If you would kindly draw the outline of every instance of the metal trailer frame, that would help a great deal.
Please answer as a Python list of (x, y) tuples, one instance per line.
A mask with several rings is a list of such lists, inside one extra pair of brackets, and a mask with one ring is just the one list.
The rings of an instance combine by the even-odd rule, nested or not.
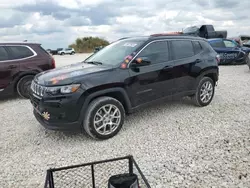
[(128, 164), (129, 174), (133, 174), (134, 172), (133, 168), (134, 169), (135, 168), (140, 176), (143, 182), (146, 186), (146, 188), (151, 188), (146, 178), (143, 174), (141, 170), (136, 162), (133, 157), (134, 156), (129, 155), (124, 157), (116, 158), (105, 160), (98, 161), (87, 163), (76, 165), (69, 166), (57, 168), (51, 168), (47, 170), (45, 183), (44, 188), (55, 188), (55, 183), (57, 182), (54, 182), (53, 173), (64, 170), (72, 169), (82, 167), (91, 166), (91, 172), (92, 184), (92, 188), (96, 188), (95, 177), (95, 165), (97, 164), (106, 163), (124, 160), (128, 160)]

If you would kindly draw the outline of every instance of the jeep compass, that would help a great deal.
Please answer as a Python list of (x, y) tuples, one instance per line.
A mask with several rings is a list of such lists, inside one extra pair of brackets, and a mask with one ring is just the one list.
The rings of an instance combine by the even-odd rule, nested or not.
[(181, 97), (188, 96), (193, 100), (194, 104), (201, 107), (206, 106), (212, 101), (214, 95), (219, 73), (218, 64), (220, 60), (218, 55), (204, 38), (181, 35), (156, 34), (143, 37), (126, 38), (112, 43), (101, 50), (95, 53), (83, 61), (72, 65), (43, 72), (35, 76), (31, 86), (30, 98), (34, 108), (34, 115), (41, 125), (49, 129), (56, 130), (83, 130), (92, 137), (98, 139), (107, 139), (112, 137), (118, 133), (124, 123), (125, 115), (154, 102), (158, 102), (170, 97), (176, 96)]

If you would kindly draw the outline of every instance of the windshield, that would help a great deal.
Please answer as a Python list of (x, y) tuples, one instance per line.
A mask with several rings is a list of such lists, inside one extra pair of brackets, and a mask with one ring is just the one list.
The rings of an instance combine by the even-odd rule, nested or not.
[(185, 33), (196, 32), (199, 28), (196, 26), (191, 26), (193, 27), (189, 27), (185, 29), (184, 29), (183, 33)]
[(117, 41), (103, 48), (99, 51), (94, 54), (85, 60), (84, 62), (88, 63), (89, 62), (99, 62), (103, 64), (115, 65), (119, 64), (123, 61), (126, 56), (130, 55), (138, 49), (147, 39), (145, 37), (145, 41), (144, 39), (127, 39), (119, 41)]

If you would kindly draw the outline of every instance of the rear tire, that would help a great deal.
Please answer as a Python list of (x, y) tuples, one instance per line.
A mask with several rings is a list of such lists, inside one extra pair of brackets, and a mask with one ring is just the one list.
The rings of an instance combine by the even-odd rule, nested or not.
[(75, 53), (76, 52), (71, 52), (71, 55), (74, 55)]
[(34, 77), (34, 75), (28, 75), (23, 77), (18, 81), (17, 85), (17, 89), (16, 87), (18, 95), (22, 98), (29, 99), (30, 86), (32, 81)]
[(213, 80), (211, 78), (207, 77), (203, 77), (200, 81), (196, 90), (195, 96), (194, 94), (192, 97), (192, 99), (195, 105), (201, 107), (202, 107), (206, 106), (210, 104), (214, 96), (215, 88), (215, 84)]
[(117, 100), (111, 97), (100, 97), (96, 99), (95, 99), (89, 104), (83, 124), (84, 129), (89, 136), (95, 139), (98, 139), (103, 140), (111, 138), (117, 134), (119, 132), (123, 125), (125, 116), (125, 111), (123, 105)]
[(65, 55), (65, 53), (63, 52), (59, 55)]
[(245, 61), (245, 62), (248, 66), (250, 71), (250, 60), (248, 56)]

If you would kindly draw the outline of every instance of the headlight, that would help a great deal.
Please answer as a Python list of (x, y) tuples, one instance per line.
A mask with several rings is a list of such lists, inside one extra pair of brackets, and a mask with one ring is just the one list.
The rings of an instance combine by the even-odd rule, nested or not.
[(81, 84), (73, 84), (71, 85), (60, 86), (54, 87), (47, 87), (46, 90), (47, 93), (55, 95), (53, 94), (64, 94), (73, 93), (77, 91), (79, 89), (80, 85)]

